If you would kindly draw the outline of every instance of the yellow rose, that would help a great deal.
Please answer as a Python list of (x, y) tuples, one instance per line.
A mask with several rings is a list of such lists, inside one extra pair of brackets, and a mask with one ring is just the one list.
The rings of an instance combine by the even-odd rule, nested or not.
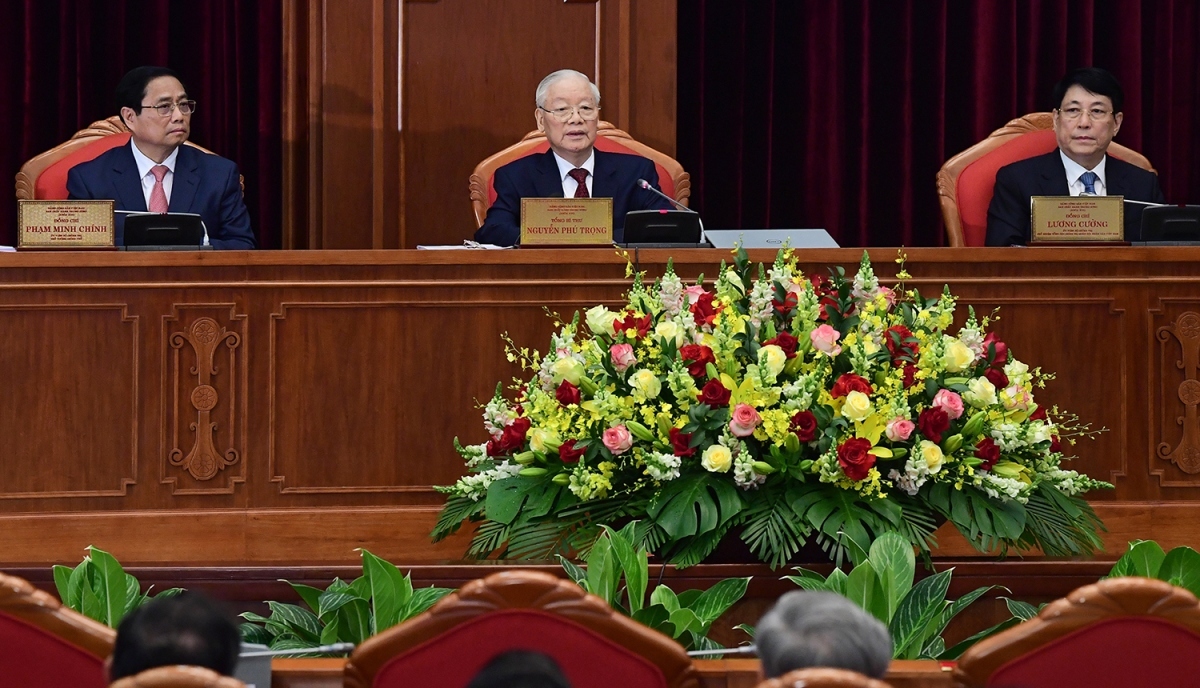
[(946, 370), (950, 372), (961, 372), (970, 366), (974, 360), (974, 353), (966, 345), (956, 338), (948, 338), (944, 351), (943, 360)]
[(655, 329), (655, 334), (659, 337), (669, 342), (674, 341), (677, 347), (682, 346), (684, 341), (683, 333), (680, 327), (673, 321), (667, 320), (658, 324)]
[(588, 310), (585, 315), (586, 322), (590, 330), (595, 334), (603, 334), (611, 336), (614, 334), (613, 323), (619, 318), (618, 314), (612, 312), (604, 306), (600, 305)]
[(758, 354), (758, 362), (760, 366), (765, 366), (772, 376), (777, 376), (782, 372), (787, 360), (786, 354), (779, 346), (771, 344), (760, 348)]
[(630, 385), (636, 390), (640, 391), (648, 399), (652, 399), (657, 398), (661, 390), (661, 383), (658, 377), (650, 370), (643, 369), (636, 372), (630, 379)]
[(851, 420), (857, 422), (861, 422), (867, 418), (872, 412), (872, 405), (868, 395), (858, 391), (851, 391), (846, 395), (842, 409), (841, 414)]
[(702, 456), (702, 467), (711, 472), (727, 472), (730, 468), (732, 464), (732, 455), (730, 449), (720, 444), (711, 446), (705, 450)]
[(530, 433), (530, 448), (538, 452), (545, 453), (557, 451), (557, 447), (560, 443), (555, 432), (541, 428), (535, 428)]
[(924, 460), (930, 473), (937, 473), (940, 469), (944, 460), (944, 455), (940, 447), (935, 443), (928, 440), (922, 440), (917, 449), (919, 457)]
[(565, 357), (559, 359), (552, 364), (551, 369), (552, 378), (556, 386), (565, 380), (578, 387), (584, 372), (584, 368), (583, 364), (573, 357)]
[(984, 408), (996, 404), (998, 400), (996, 390), (994, 384), (985, 377), (971, 379), (968, 383), (968, 391), (962, 396), (970, 405), (979, 408)]

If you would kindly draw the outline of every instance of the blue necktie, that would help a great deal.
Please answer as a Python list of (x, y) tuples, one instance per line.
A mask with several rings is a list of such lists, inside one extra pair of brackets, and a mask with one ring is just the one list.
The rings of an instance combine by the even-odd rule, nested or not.
[(1084, 186), (1084, 193), (1091, 195), (1096, 195), (1096, 191), (1094, 187), (1095, 182), (1098, 180), (1098, 175), (1090, 171), (1088, 171), (1081, 175), (1080, 180)]

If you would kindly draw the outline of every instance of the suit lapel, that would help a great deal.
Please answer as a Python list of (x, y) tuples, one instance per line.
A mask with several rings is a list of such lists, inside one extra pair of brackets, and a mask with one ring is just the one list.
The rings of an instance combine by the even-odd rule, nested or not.
[(180, 145), (173, 182), (169, 207), (172, 212), (191, 212), (192, 207), (200, 177), (198, 170), (199, 166), (199, 160), (197, 156), (203, 154), (192, 150), (187, 145)]
[(113, 183), (116, 193), (117, 207), (131, 211), (145, 212), (147, 208), (146, 201), (137, 165), (130, 147), (133, 141), (123, 147), (122, 155), (118, 155), (112, 169), (114, 173)]
[(534, 184), (538, 197), (548, 198), (563, 197), (562, 181), (559, 176), (558, 167), (552, 151), (548, 150), (540, 155), (536, 167), (537, 173), (534, 177)]
[(1106, 158), (1106, 195), (1120, 195), (1124, 196), (1127, 190), (1125, 170), (1120, 164), (1113, 164), (1117, 161), (1110, 157)]
[(593, 197), (602, 198), (615, 198), (619, 189), (615, 179), (618, 170), (614, 160), (611, 156), (596, 149), (595, 155), (594, 178), (592, 192)]
[(1042, 195), (1055, 196), (1068, 196), (1070, 193), (1066, 178), (1066, 172), (1058, 148), (1043, 157), (1045, 162), (1041, 167), (1041, 179), (1040, 184)]

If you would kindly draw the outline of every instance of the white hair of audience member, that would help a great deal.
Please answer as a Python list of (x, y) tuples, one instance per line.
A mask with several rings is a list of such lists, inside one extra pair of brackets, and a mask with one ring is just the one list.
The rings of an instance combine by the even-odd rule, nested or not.
[(755, 641), (765, 678), (775, 678), (793, 670), (814, 667), (830, 667), (850, 670), (875, 678), (883, 678), (891, 661), (892, 641), (888, 629), (877, 619), (844, 597), (833, 592), (798, 590), (783, 595), (771, 610), (764, 615), (756, 628)]
[(580, 78), (587, 81), (595, 101), (595, 105), (599, 105), (601, 97), (598, 87), (592, 82), (588, 76), (578, 71), (570, 69), (562, 69), (551, 73), (542, 80), (537, 87), (535, 94), (535, 105), (540, 108), (545, 108), (546, 104), (546, 96), (549, 89), (554, 83), (560, 80), (568, 78)]

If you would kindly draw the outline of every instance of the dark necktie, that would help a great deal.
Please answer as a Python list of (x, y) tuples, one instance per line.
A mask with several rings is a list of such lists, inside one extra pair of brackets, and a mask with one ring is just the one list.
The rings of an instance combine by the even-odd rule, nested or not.
[(588, 171), (583, 168), (577, 168), (568, 172), (568, 176), (577, 181), (577, 188), (574, 195), (575, 198), (590, 198), (586, 183), (586, 179), (588, 175)]
[(1094, 185), (1098, 179), (1098, 175), (1091, 171), (1088, 171), (1081, 175), (1080, 180), (1084, 187), (1084, 193), (1091, 195), (1096, 195), (1096, 191)]

